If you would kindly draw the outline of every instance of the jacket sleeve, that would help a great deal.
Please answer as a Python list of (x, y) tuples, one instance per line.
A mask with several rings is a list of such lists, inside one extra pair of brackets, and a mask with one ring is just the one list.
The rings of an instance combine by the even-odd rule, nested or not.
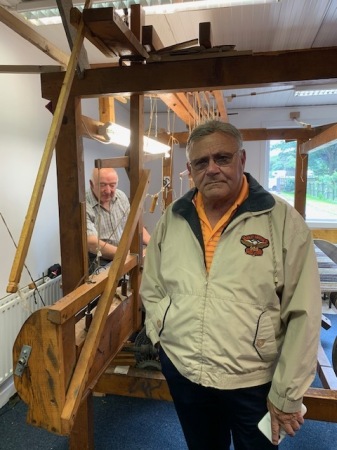
[(160, 274), (161, 258), (161, 240), (164, 226), (162, 219), (158, 224), (153, 234), (147, 247), (144, 262), (144, 267), (142, 275), (142, 279), (140, 289), (140, 293), (143, 305), (145, 309), (145, 322), (146, 332), (154, 346), (159, 341), (158, 328), (155, 324), (154, 321), (155, 312), (159, 303), (165, 296), (165, 287), (164, 282)]
[[(313, 380), (316, 372), (318, 347), (320, 338), (321, 318), (321, 310), (322, 306), (319, 275), (314, 247), (310, 231), (304, 223), (299, 228), (298, 223), (296, 229), (284, 250), (284, 287), (281, 300), (281, 317), (282, 325), (285, 329), (285, 335), (280, 355), (275, 370), (269, 395), (269, 399), (276, 407), (285, 412), (295, 412), (300, 410), (303, 397)], [(292, 223), (287, 225), (291, 227)]]

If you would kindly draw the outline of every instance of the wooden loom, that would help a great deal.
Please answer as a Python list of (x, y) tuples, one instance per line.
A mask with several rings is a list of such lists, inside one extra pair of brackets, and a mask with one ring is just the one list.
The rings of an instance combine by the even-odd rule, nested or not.
[[(82, 118), (80, 100), (81, 96), (102, 96), (130, 90), (118, 83), (113, 88), (114, 71), (121, 80), (123, 67), (89, 70), (83, 80), (73, 80), (76, 61), (84, 31), (92, 38), (92, 34), (79, 19), (78, 26), (79, 34), (65, 78), (47, 73), (42, 78), (43, 96), (57, 105), (49, 139), (47, 143), (47, 159), (40, 178), (42, 186), (51, 152), (55, 143), (58, 172), (62, 266), (64, 297), (52, 307), (44, 308), (31, 316), (24, 325), (15, 343), (13, 352), (14, 366), (18, 365), (20, 375), (16, 375), (15, 384), (19, 394), (29, 406), (28, 419), (29, 423), (45, 428), (49, 431), (70, 436), (70, 448), (75, 449), (94, 449), (92, 422), (92, 391), (166, 399), (170, 399), (165, 381), (160, 373), (149, 376), (137, 370), (130, 370), (129, 375), (118, 375), (108, 366), (128, 338), (140, 325), (140, 307), (138, 292), (142, 256), (139, 250), (139, 238), (141, 227), (140, 213), (148, 178), (143, 169), (142, 143), (143, 129), (143, 95), (131, 94), (130, 122), (132, 131), (130, 153), (122, 166), (128, 168), (131, 182), (132, 207), (125, 232), (110, 271), (93, 277), (93, 284), (76, 287), (77, 281), (85, 276), (86, 260), (84, 210), (83, 147), (79, 136)], [(304, 400), (308, 408), (307, 417), (318, 420), (337, 421), (337, 391), (327, 382), (324, 389), (309, 389)], [(27, 248), (25, 237), (30, 238), (34, 217), (34, 213), (28, 217), (30, 226), (21, 241), (23, 252), (17, 259), (18, 263), (13, 271), (10, 289), (18, 281), (17, 272), (24, 260), (24, 252)], [(131, 273), (131, 290), (125, 297), (115, 296), (118, 279), (126, 272)], [(93, 315), (91, 326), (86, 332), (85, 311), (98, 296), (100, 299)], [(209, 64), (208, 73), (212, 73), (218, 86), (217, 74), (225, 64), (216, 56)], [(189, 74), (202, 72), (202, 65), (196, 60), (194, 71), (191, 67), (191, 61), (187, 61)], [(37, 187), (33, 203), (35, 215), (42, 191)], [(139, 44), (132, 37), (127, 52), (137, 52)], [(326, 360), (319, 356), (319, 371), (325, 373)], [(141, 77), (128, 78), (126, 87)], [(183, 61), (180, 65), (183, 77), (186, 69)], [(143, 70), (147, 73), (149, 68), (136, 66), (137, 71)], [(153, 83), (162, 78), (153, 74)], [(132, 30), (139, 39), (139, 30)], [(100, 40), (99, 48), (106, 48)], [(166, 66), (173, 67), (172, 62), (168, 61)], [(132, 256), (126, 257), (130, 247)], [(29, 357), (23, 352), (30, 351)], [(145, 75), (146, 81), (152, 77)]]
[[(129, 248), (144, 201), (149, 174), (144, 172), (133, 202), (121, 240), (114, 259), (109, 270), (93, 276), (89, 284), (82, 285), (50, 307), (42, 308), (31, 315), (22, 328), (14, 344), (13, 355), (16, 363), (15, 378), (15, 386), (22, 399), (29, 405), (28, 422), (56, 433), (70, 435), (75, 448), (93, 448), (92, 435), (92, 428), (88, 422), (90, 418), (88, 402), (91, 396), (91, 392), (99, 377), (128, 338), (139, 327), (135, 319), (139, 314), (141, 309), (137, 296), (132, 291), (122, 294), (117, 292), (117, 284), (120, 278), (137, 266), (139, 255), (128, 255)], [(82, 432), (79, 440), (78, 429)], [(98, 298), (97, 305), (92, 302)]]

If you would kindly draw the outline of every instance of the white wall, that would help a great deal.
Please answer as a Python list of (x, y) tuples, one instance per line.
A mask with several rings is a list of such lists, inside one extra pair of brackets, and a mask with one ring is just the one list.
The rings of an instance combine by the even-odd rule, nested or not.
[[(18, 243), (33, 190), (51, 120), (51, 114), (44, 108), (48, 101), (41, 99), (40, 79), (39, 75), (18, 75), (0, 74), (0, 140), (1, 162), (0, 191), (0, 240), (1, 244), (0, 261), (0, 298), (6, 295), (6, 289), (15, 253), (15, 247), (9, 233), (11, 233), (16, 243)], [(34, 279), (39, 278), (52, 264), (60, 261), (58, 222), (58, 206), (57, 201), (55, 163), (53, 159), (51, 165), (27, 258), (26, 264)], [(34, 64), (34, 60), (40, 52), (6, 27), (0, 23), (0, 65), (9, 64), (13, 65)], [(24, 268), (19, 286), (24, 286), (31, 280)], [(45, 56), (45, 64), (51, 64), (50, 59)], [(3, 218), (7, 224), (9, 232), (4, 224)]]

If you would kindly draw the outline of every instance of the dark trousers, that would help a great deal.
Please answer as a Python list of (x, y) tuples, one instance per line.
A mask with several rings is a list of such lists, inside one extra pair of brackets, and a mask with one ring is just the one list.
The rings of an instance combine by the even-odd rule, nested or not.
[(257, 424), (267, 411), (266, 400), (270, 387), (270, 383), (256, 387), (231, 390), (221, 390), (202, 386), (191, 382), (180, 374), (161, 348), (159, 354), (163, 373), (167, 381), (185, 437), (189, 450), (229, 450), (232, 438), (235, 450), (273, 450), (278, 449), (258, 429)]

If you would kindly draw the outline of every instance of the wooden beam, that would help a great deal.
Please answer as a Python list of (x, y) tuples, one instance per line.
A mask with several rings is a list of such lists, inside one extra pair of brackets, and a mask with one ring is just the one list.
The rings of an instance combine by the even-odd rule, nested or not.
[[(68, 42), (71, 51), (73, 48), (76, 37), (76, 29), (71, 25), (70, 20), (70, 11), (73, 6), (72, 0), (56, 0), (57, 6), (58, 7), (63, 25)], [(90, 66), (87, 54), (83, 44), (81, 48), (78, 55), (77, 68), (77, 74), (81, 79), (84, 75), (84, 71), (90, 68)]]
[(94, 429), (93, 425), (94, 417), (93, 396), (92, 393), (88, 393), (87, 397), (83, 400), (80, 407), (74, 423), (74, 426), (70, 434), (69, 439), (69, 450), (81, 449), (94, 450), (95, 447), (94, 442)]
[(150, 54), (147, 63), (170, 62), (174, 62), (183, 61), (187, 59), (190, 61), (195, 60), (203, 60), (204, 62), (211, 57), (217, 58), (230, 57), (235, 57), (247, 55), (251, 55), (254, 53), (249, 50), (241, 51), (237, 51), (230, 49), (223, 52), (220, 48), (216, 48), (204, 49), (203, 47), (195, 45), (185, 49), (177, 50), (172, 50), (169, 52), (165, 52), (165, 49), (160, 50), (157, 52)]
[(60, 64), (65, 67), (68, 65), (69, 60), (69, 56), (59, 49), (52, 43), (39, 34), (25, 22), (21, 20), (15, 15), (9, 12), (4, 8), (0, 5), (0, 21), (3, 23), (26, 40), (42, 51)]
[(149, 53), (155, 51), (157, 51), (163, 48), (164, 46), (158, 35), (156, 31), (152, 25), (142, 26), (142, 44), (146, 49)]
[(111, 265), (107, 282), (104, 290), (97, 307), (83, 347), (78, 360), (68, 389), (64, 406), (61, 416), (62, 428), (65, 433), (70, 432), (74, 422), (90, 373), (102, 334), (107, 316), (110, 308), (112, 296), (116, 290), (118, 282), (122, 273), (124, 263), (129, 252), (130, 246), (139, 218), (141, 214), (149, 180), (149, 172), (144, 171), (136, 193), (133, 199), (130, 212), (123, 232), (122, 237)]
[[(142, 398), (147, 398), (170, 401), (172, 400), (166, 381), (161, 372), (137, 369), (132, 367), (129, 368), (127, 374), (119, 374), (115, 365), (111, 365), (100, 378), (95, 387), (95, 391), (107, 394), (118, 395)], [(304, 397), (304, 402), (308, 409), (307, 413), (305, 417), (307, 419), (331, 422), (337, 422), (337, 391), (325, 389), (309, 388)]]
[(101, 165), (100, 167), (103, 168), (110, 168), (112, 167), (116, 169), (117, 168), (123, 168), (127, 169), (129, 168), (130, 160), (129, 156), (122, 156), (120, 157), (116, 157), (104, 159), (99, 160)]
[[(142, 38), (143, 26), (145, 22), (145, 11), (141, 5), (142, 4), (131, 4), (130, 9), (131, 13), (130, 14), (130, 29), (133, 34), (137, 40), (141, 43), (142, 42)], [(146, 50), (145, 47), (144, 50)]]
[[(105, 288), (109, 274), (108, 270), (91, 276), (91, 282), (83, 284), (78, 287), (63, 297), (54, 304), (48, 308), (48, 321), (52, 322), (52, 323), (61, 325), (67, 322), (70, 317), (74, 316), (92, 300), (101, 295)], [(138, 255), (128, 255), (123, 266), (122, 274), (126, 274), (136, 266), (138, 262)]]
[(202, 46), (207, 49), (207, 48), (211, 48), (213, 47), (212, 43), (211, 24), (210, 22), (201, 22), (203, 23), (199, 23), (199, 45)]
[[(225, 56), (215, 57), (210, 53), (207, 60), (186, 60), (173, 62), (146, 64), (136, 64), (130, 67), (109, 67), (86, 71), (86, 77), (82, 80), (75, 79), (72, 88), (71, 95), (85, 97), (135, 92), (142, 93), (197, 91), (258, 86), (262, 87), (292, 83), (296, 81), (309, 80), (331, 79), (336, 80), (336, 68), (334, 63), (337, 59), (337, 47), (301, 50), (226, 57)], [(62, 85), (64, 77), (60, 74), (41, 74), (43, 97), (48, 99), (58, 93)]]
[(57, 189), (59, 213), (60, 246), (61, 254), (62, 278), (62, 286), (64, 295), (72, 291), (79, 283), (83, 282), (87, 275), (88, 269), (88, 259), (86, 229), (85, 182), (84, 173), (83, 140), (80, 135), (79, 131), (81, 119), (81, 99), (77, 98), (67, 103), (64, 113), (65, 120), (61, 125), (55, 146), (56, 165), (57, 173)]
[[(18, 284), (20, 280), (22, 271), (27, 254), (33, 231), (38, 211), (52, 156), (57, 140), (62, 123), (63, 116), (67, 103), (71, 89), (71, 85), (74, 78), (78, 53), (83, 43), (83, 24), (78, 30), (76, 40), (67, 69), (64, 79), (64, 83), (60, 92), (57, 103), (51, 126), (49, 132), (42, 157), (31, 200), (29, 204), (28, 210), (20, 237), (11, 271), (7, 288), (7, 292), (16, 292)], [(92, 0), (86, 0), (85, 8), (90, 7)]]
[(115, 122), (115, 109), (114, 98), (112, 97), (99, 97), (99, 114), (100, 120), (102, 123), (111, 122)]
[(295, 184), (294, 207), (302, 216), (305, 220), (306, 199), (307, 183), (308, 155), (300, 155), (300, 141), (296, 141), (296, 161)]
[(161, 372), (150, 370), (144, 370), (130, 367), (125, 375), (117, 372), (116, 367), (117, 366), (111, 365), (100, 378), (95, 386), (95, 392), (99, 392), (107, 394), (119, 395), (139, 398), (143, 398), (159, 400), (172, 401), (172, 399), (165, 379)]
[(49, 65), (1, 65), (0, 68), (0, 73), (23, 74), (38, 74), (43, 73), (58, 72), (63, 71), (65, 70), (63, 66)]
[[(251, 128), (253, 129), (240, 129), (244, 141), (252, 141), (275, 140), (279, 139), (282, 140), (299, 140), (303, 141), (311, 139), (316, 135), (316, 128), (308, 129), (301, 128), (279, 129)], [(174, 138), (178, 141), (180, 146), (185, 146), (190, 132), (174, 132)], [(158, 139), (163, 142), (167, 142), (167, 133), (158, 133)]]
[[(144, 135), (144, 95), (132, 94), (130, 100), (130, 129), (131, 131), (129, 153), (130, 161), (128, 173), (130, 180), (130, 195), (131, 201), (134, 197), (140, 180), (144, 165), (143, 139)], [(140, 255), (139, 265), (130, 273), (130, 284), (132, 289), (135, 294), (134, 313), (133, 317), (135, 330), (140, 330), (142, 318), (141, 309), (141, 301), (139, 293), (139, 289), (141, 281), (141, 271), (140, 269), (143, 265), (143, 218), (142, 214), (139, 218), (131, 246), (130, 251)]]
[(219, 118), (224, 122), (228, 122), (228, 117), (224, 99), (222, 91), (218, 90), (213, 90), (215, 91), (211, 91), (211, 92), (215, 99), (217, 107), (218, 113), (219, 111), (220, 116)]
[(186, 93), (176, 93), (176, 96), (178, 100), (179, 100), (181, 104), (189, 114), (190, 115), (192, 119), (192, 123), (198, 122), (197, 121), (199, 116), (198, 113), (193, 107), (190, 103), (187, 97)]
[[(262, 128), (240, 129), (244, 141), (279, 140), (294, 140), (307, 141), (313, 138), (321, 132), (322, 128), (326, 130), (326, 127), (319, 127), (315, 128), (308, 129), (302, 128), (284, 128), (270, 129)], [(175, 132), (174, 136), (182, 147), (186, 144), (189, 133), (187, 132)], [(167, 143), (167, 133), (159, 133), (158, 137), (162, 142)]]
[(337, 391), (335, 390), (322, 389), (310, 388), (304, 396), (304, 403), (308, 410), (305, 417), (307, 419), (323, 421), (330, 422), (337, 422)]
[(102, 122), (98, 121), (86, 116), (82, 115), (81, 117), (79, 129), (79, 135), (85, 137), (100, 141), (101, 141), (106, 144), (106, 141), (102, 136), (98, 134), (98, 127), (103, 124)]
[[(117, 57), (116, 53), (110, 48), (102, 41), (92, 33), (90, 29), (85, 29), (85, 35), (86, 39), (90, 42), (103, 54), (108, 57)], [(70, 22), (77, 30), (80, 25), (82, 18), (82, 14), (78, 8), (75, 7), (70, 9)], [(118, 65), (118, 62), (115, 63), (111, 63), (110, 62), (111, 66)], [(96, 68), (97, 64), (92, 67)]]
[(198, 40), (199, 39), (195, 38), (190, 40), (178, 43), (165, 47), (162, 48), (157, 51), (155, 55), (153, 55), (154, 60), (160, 59), (162, 58), (158, 55), (166, 54), (170, 54), (171, 52), (175, 52), (181, 50), (183, 50), (192, 46), (194, 46), (198, 44)]
[[(103, 43), (114, 53), (119, 56), (130, 55), (138, 55), (144, 58), (148, 58), (149, 55), (126, 24), (124, 23), (122, 19), (111, 6), (106, 8), (95, 8), (83, 11), (83, 19), (85, 26), (85, 36), (87, 36), (87, 30), (89, 30), (90, 39), (93, 43), (96, 38)], [(76, 26), (78, 24), (75, 23), (72, 25)], [(94, 41), (92, 39), (94, 36)]]
[(319, 150), (323, 147), (337, 143), (337, 125), (334, 125), (329, 128), (318, 135), (314, 137), (309, 141), (305, 142), (300, 146), (300, 150), (301, 154), (307, 154), (311, 151), (315, 151)]
[(169, 93), (163, 94), (159, 93), (158, 96), (168, 107), (170, 109), (176, 114), (176, 116), (180, 118), (184, 123), (188, 124), (192, 124), (195, 120), (194, 116), (191, 115), (190, 111), (186, 109), (185, 105), (181, 102), (182, 97), (179, 97), (179, 93)]

